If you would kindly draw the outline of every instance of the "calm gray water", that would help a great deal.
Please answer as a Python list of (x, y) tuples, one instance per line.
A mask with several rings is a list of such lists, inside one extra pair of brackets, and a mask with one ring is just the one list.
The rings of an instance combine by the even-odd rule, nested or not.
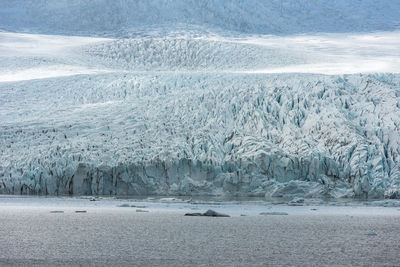
[[(337, 265), (344, 266), (400, 266), (400, 210), (395, 207), (377, 215), (374, 209), (358, 212), (356, 207), (343, 207), (336, 213), (323, 212), (324, 206), (312, 211), (307, 207), (290, 207), (288, 216), (264, 216), (253, 213), (248, 216), (235, 215), (229, 218), (184, 217), (185, 210), (151, 210), (147, 213), (136, 212), (135, 208), (100, 207), (77, 205), (73, 207), (54, 205), (8, 205), (4, 200), (0, 205), (0, 266), (13, 266), (269, 266), (284, 265), (307, 266)], [(63, 210), (65, 213), (49, 213), (56, 209)], [(88, 213), (74, 213), (84, 208)], [(377, 235), (368, 235), (371, 231)], [(301, 208), (303, 212), (295, 212)]]

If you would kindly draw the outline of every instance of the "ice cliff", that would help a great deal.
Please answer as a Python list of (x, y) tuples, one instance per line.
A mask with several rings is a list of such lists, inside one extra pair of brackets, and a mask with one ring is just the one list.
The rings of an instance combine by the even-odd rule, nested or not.
[[(273, 196), (291, 194), (311, 196), (333, 195), (381, 197), (398, 192), (400, 177), (400, 75), (355, 75), (331, 76), (296, 74), (267, 75), (245, 74), (126, 74), (88, 75), (0, 84), (2, 113), (9, 120), (2, 123), (0, 135), (1, 160), (0, 193), (57, 194), (219, 194), (260, 195), (267, 193)], [(24, 107), (28, 103), (35, 103), (35, 106)]]

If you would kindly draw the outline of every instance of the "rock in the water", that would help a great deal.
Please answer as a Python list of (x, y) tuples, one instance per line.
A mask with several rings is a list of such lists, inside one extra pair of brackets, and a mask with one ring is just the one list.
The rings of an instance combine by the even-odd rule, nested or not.
[(217, 217), (230, 217), (229, 215), (225, 214), (219, 213), (213, 210), (208, 210), (204, 213), (186, 213), (185, 216), (200, 216)]
[(288, 215), (288, 213), (284, 212), (261, 212), (260, 215)]
[(207, 210), (204, 214), (203, 212), (203, 216), (219, 217), (230, 217), (229, 215), (225, 214), (219, 213), (213, 210)]
[(84, 210), (76, 210), (75, 213), (85, 213), (88, 211)]

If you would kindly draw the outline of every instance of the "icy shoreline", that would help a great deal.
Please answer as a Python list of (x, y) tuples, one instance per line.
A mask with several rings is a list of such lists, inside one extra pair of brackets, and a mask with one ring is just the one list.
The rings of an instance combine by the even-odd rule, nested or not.
[(12, 209), (24, 211), (33, 210), (71, 212), (79, 211), (92, 212), (110, 211), (127, 213), (128, 212), (142, 211), (154, 213), (171, 213), (183, 215), (188, 212), (202, 212), (210, 209), (225, 213), (233, 217), (248, 216), (255, 216), (264, 215), (261, 213), (286, 213), (290, 215), (311, 215), (315, 214), (324, 215), (343, 215), (347, 214), (356, 215), (363, 215), (374, 214), (374, 216), (385, 215), (400, 215), (400, 200), (369, 201), (345, 200), (341, 200), (303, 199), (300, 201), (278, 198), (268, 201), (261, 198), (240, 198), (235, 200), (211, 197), (202, 198), (160, 197), (149, 196), (124, 198), (108, 197), (50, 197), (30, 196), (0, 195), (0, 210)]

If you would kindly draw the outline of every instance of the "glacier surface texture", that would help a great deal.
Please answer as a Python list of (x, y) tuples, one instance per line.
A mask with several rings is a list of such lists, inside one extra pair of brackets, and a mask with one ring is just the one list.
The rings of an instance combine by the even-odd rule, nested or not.
[(10, 1), (0, 0), (0, 194), (78, 195), (222, 195), (227, 196), (400, 198), (400, 1), (304, 1), (169, 1), (165, 0), (151, 1)]

